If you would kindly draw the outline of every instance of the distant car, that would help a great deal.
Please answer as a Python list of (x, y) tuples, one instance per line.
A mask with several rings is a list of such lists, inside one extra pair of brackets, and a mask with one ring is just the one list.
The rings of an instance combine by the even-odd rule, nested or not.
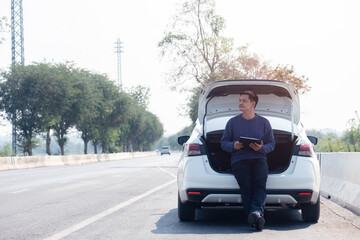
[(298, 93), (294, 86), (284, 82), (268, 80), (232, 80), (230, 81), (220, 81), (209, 84), (201, 91), (198, 108), (198, 121), (191, 135), (178, 137), (178, 143), (183, 145), (183, 153), (179, 161), (177, 181), (178, 187), (178, 216), (181, 221), (190, 221), (195, 218), (195, 208), (212, 207), (228, 207), (242, 205), (241, 191), (231, 170), (230, 154), (222, 150), (220, 143), (226, 124), (229, 119), (241, 113), (238, 106), (240, 93), (250, 90), (256, 93), (260, 99), (254, 112), (269, 120), (272, 126), (276, 143), (275, 150), (267, 155), (269, 172), (266, 188), (267, 192), (266, 204), (265, 208), (280, 207), (301, 209), (303, 220), (307, 222), (317, 222), (320, 214), (320, 172), (319, 163), (312, 147), (317, 143), (317, 138), (306, 135), (304, 128), (300, 121), (300, 107)]
[(167, 146), (163, 146), (160, 151), (161, 155), (166, 154), (170, 154), (168, 155), (172, 154), (170, 152), (170, 148)]

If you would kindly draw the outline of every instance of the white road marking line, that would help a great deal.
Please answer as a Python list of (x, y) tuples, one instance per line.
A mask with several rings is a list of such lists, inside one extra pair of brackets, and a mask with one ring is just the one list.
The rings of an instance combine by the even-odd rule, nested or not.
[(11, 194), (15, 194), (25, 192), (30, 190), (32, 189), (21, 189), (23, 190), (19, 190), (17, 191), (11, 192)]
[(169, 171), (166, 170), (158, 166), (156, 167), (158, 168), (162, 171), (169, 174), (170, 175), (176, 179), (177, 177), (177, 176)]
[(154, 188), (127, 201), (119, 204), (98, 214), (91, 217), (62, 231), (44, 239), (45, 240), (57, 240), (65, 237), (101, 219), (125, 207), (130, 205), (135, 202), (153, 193), (174, 183), (176, 181), (175, 179), (171, 181), (159, 186)]

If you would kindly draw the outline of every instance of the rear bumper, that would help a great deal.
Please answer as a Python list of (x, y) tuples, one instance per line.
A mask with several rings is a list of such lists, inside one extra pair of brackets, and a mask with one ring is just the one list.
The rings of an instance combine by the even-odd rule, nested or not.
[[(220, 189), (188, 189), (186, 192), (188, 202), (195, 203), (199, 205), (242, 205), (241, 192), (239, 189), (226, 189), (228, 190)], [(311, 202), (312, 195), (315, 194), (313, 190), (307, 189), (293, 189), (289, 190), (283, 189), (276, 190), (272, 189), (273, 190), (267, 190), (266, 205), (278, 205), (280, 206), (285, 205), (294, 206), (298, 204)]]
[[(210, 203), (214, 204), (227, 202), (228, 203), (241, 205), (241, 193), (237, 182), (235, 178), (232, 174), (223, 174), (214, 171), (209, 164), (207, 157), (189, 157), (179, 163), (178, 172), (178, 189), (180, 198), (183, 203), (192, 202), (200, 204), (200, 205)], [(301, 157), (292, 159), (292, 167), (290, 167), (284, 172), (280, 174), (269, 174), (266, 186), (267, 192), (266, 204), (280, 205), (295, 205), (308, 202), (315, 204), (318, 198), (320, 189), (320, 172), (317, 159)], [(189, 191), (199, 192), (199, 194), (188, 194)], [(299, 193), (311, 193), (308, 195), (299, 195)]]

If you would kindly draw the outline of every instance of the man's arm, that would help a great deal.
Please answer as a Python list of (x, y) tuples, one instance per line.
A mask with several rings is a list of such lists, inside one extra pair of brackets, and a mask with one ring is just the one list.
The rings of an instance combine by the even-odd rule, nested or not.
[(267, 122), (266, 134), (262, 137), (263, 145), (263, 147), (257, 152), (267, 154), (271, 152), (275, 149), (275, 141), (273, 133), (273, 131), (269, 122)]
[(230, 121), (227, 122), (229, 123), (227, 123), (224, 131), (223, 136), (221, 140), (221, 148), (225, 151), (230, 153), (236, 150), (234, 147), (233, 135), (232, 130), (232, 125)]

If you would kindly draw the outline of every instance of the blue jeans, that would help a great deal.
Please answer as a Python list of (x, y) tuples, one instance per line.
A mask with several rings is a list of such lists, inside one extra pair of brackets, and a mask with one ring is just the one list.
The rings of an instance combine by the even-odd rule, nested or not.
[(239, 185), (241, 192), (242, 201), (244, 208), (246, 216), (248, 218), (249, 214), (255, 211), (259, 211), (263, 217), (265, 204), (266, 194), (266, 185), (268, 174), (268, 165), (266, 159), (248, 159), (246, 160), (241, 160), (232, 165), (232, 170), (235, 177)]

